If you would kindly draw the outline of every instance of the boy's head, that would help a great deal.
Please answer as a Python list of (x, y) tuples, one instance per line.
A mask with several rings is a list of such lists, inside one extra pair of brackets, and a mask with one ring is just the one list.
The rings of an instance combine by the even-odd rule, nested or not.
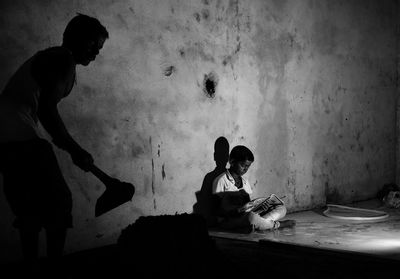
[(63, 46), (67, 47), (72, 53), (75, 58), (76, 62), (85, 66), (95, 59), (99, 51), (102, 47), (104, 42), (109, 36), (108, 32), (104, 26), (100, 23), (98, 19), (83, 14), (79, 14), (71, 19), (66, 28), (63, 34)]
[(234, 172), (238, 175), (241, 176), (245, 174), (251, 165), (254, 161), (254, 156), (252, 152), (246, 147), (241, 145), (238, 145), (233, 148), (230, 153), (229, 159), (230, 167), (231, 165), (230, 170)]

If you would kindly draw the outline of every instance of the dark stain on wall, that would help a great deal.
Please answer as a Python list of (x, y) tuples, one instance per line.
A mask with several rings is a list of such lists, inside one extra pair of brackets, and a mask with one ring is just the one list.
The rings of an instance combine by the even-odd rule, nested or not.
[[(155, 196), (155, 173), (154, 160), (153, 157), (151, 161), (152, 167), (152, 175), (151, 188), (153, 196), (153, 206), (156, 211), (157, 207), (156, 200), (154, 196)], [(149, 142), (151, 154), (151, 157), (153, 153), (152, 150), (152, 139), (150, 135), (149, 140)]]
[(164, 180), (166, 176), (165, 169), (165, 164), (163, 164), (162, 167), (162, 179)]
[[(228, 63), (233, 64), (236, 59), (237, 59), (239, 51), (241, 50), (241, 42), (239, 42), (236, 48), (232, 54), (225, 57), (222, 62), (223, 66), (226, 66)], [(238, 35), (237, 39), (240, 40), (240, 38)]]
[(152, 159), (152, 181), (151, 186), (153, 197), (154, 210), (155, 208), (156, 210), (156, 201), (154, 196), (155, 194), (155, 189), (154, 185), (155, 181), (154, 182), (155, 178), (154, 162), (154, 159)]
[(209, 74), (205, 74), (204, 76), (203, 85), (203, 91), (206, 95), (206, 96), (210, 98), (214, 98), (215, 96), (216, 88), (218, 83), (218, 79), (215, 73), (211, 72)]
[(327, 190), (326, 201), (328, 203), (337, 203), (341, 201), (341, 196), (338, 189), (334, 188), (330, 188), (329, 186), (329, 182), (325, 182), (325, 186)]
[(129, 29), (129, 25), (128, 24), (122, 15), (118, 13), (117, 15), (118, 21), (121, 26), (126, 29)]
[(140, 155), (144, 153), (144, 150), (142, 146), (138, 146), (134, 143), (132, 143), (131, 146), (131, 156), (134, 158), (139, 156)]
[(205, 9), (203, 9), (201, 13), (202, 13), (202, 17), (204, 20), (208, 20), (210, 16), (210, 14), (209, 10)]
[(239, 1), (237, 0), (230, 0), (228, 5), (227, 12), (229, 13), (233, 13), (235, 16), (236, 18), (239, 14)]
[(95, 89), (91, 87), (86, 85), (82, 85), (82, 93), (81, 93), (83, 97), (91, 99), (92, 98), (96, 96), (97, 94), (96, 95), (96, 91)]
[[(151, 161), (152, 167), (152, 179), (151, 186), (153, 195), (155, 194), (154, 183), (155, 178), (154, 167), (154, 160), (153, 157)], [(152, 155), (152, 139), (150, 135), (149, 140), (149, 141), (151, 153)]]
[(177, 51), (179, 51), (179, 55), (183, 58), (185, 57), (185, 53), (184, 48), (181, 48)]
[(154, 161), (152, 158), (152, 181), (151, 185), (152, 191), (153, 197), (155, 193), (154, 182), (155, 175), (154, 170)]
[(185, 43), (186, 47), (180, 47), (178, 51), (181, 57), (195, 60), (196, 59), (200, 59), (205, 62), (208, 62), (215, 63), (215, 60), (213, 56), (205, 51), (204, 43), (202, 42), (187, 42)]
[(200, 23), (201, 19), (200, 14), (196, 12), (194, 15), (193, 15), (196, 20), (196, 21)]
[(163, 70), (164, 75), (168, 77), (172, 75), (176, 70), (176, 67), (172, 65), (167, 67)]

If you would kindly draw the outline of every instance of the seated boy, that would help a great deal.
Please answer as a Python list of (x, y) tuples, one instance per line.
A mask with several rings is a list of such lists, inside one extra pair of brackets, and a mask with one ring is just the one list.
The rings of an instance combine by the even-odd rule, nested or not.
[(250, 185), (247, 180), (242, 177), (250, 167), (254, 160), (254, 155), (246, 146), (238, 145), (231, 150), (229, 157), (230, 168), (217, 177), (213, 182), (212, 193), (219, 197), (219, 206), (217, 212), (220, 227), (224, 229), (231, 229), (250, 228), (253, 230), (265, 230), (295, 226), (295, 220), (278, 221), (285, 216), (287, 211), (285, 205), (277, 205), (269, 212), (261, 216), (253, 212), (240, 212), (237, 210), (250, 201), (250, 195), (252, 192)]

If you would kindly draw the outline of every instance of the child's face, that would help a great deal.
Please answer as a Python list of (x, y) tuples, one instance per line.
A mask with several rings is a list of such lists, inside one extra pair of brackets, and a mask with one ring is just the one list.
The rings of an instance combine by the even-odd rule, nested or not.
[(245, 174), (248, 170), (252, 163), (252, 161), (247, 160), (243, 161), (239, 161), (233, 160), (230, 162), (231, 166), (231, 170), (237, 174), (237, 175), (241, 176)]

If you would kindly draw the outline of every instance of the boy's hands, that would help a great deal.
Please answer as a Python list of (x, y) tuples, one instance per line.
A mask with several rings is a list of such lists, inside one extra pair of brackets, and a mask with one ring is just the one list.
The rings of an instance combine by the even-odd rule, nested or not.
[(221, 206), (222, 212), (223, 212), (228, 216), (237, 216), (239, 213), (239, 208), (241, 207), (249, 201), (250, 201), (250, 197), (248, 193), (243, 189), (238, 190), (240, 191), (231, 191), (220, 193), (221, 201)]
[(70, 152), (71, 157), (74, 164), (83, 170), (83, 171), (88, 172), (92, 166), (94, 162), (92, 155), (82, 148), (78, 147), (80, 148), (75, 148), (72, 150)]
[(241, 195), (242, 200), (241, 201), (242, 205), (243, 205), (248, 202), (250, 201), (250, 197), (248, 193), (243, 189), (243, 188), (239, 190), (239, 192)]

